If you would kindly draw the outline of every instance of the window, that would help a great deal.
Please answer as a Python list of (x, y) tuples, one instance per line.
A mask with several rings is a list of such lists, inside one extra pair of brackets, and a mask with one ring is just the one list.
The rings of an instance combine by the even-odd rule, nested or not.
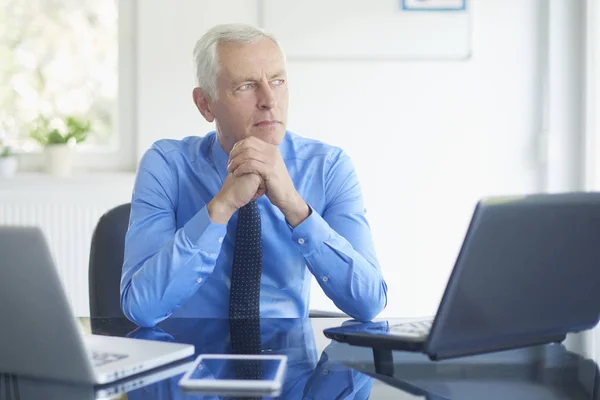
[[(134, 91), (131, 87), (120, 87), (122, 82), (132, 82), (133, 67), (133, 30), (134, 2), (113, 0), (0, 0), (0, 92), (0, 139), (15, 149), (26, 159), (40, 152), (41, 146), (29, 136), (40, 119), (57, 122), (56, 117), (62, 118), (72, 116), (90, 122), (91, 132), (78, 151), (91, 154), (79, 158), (82, 164), (103, 169), (120, 169), (131, 166), (133, 138), (122, 138), (122, 133), (126, 131), (132, 136), (133, 115), (121, 118), (122, 107), (131, 111)], [(125, 59), (120, 59), (122, 54), (129, 54)]]

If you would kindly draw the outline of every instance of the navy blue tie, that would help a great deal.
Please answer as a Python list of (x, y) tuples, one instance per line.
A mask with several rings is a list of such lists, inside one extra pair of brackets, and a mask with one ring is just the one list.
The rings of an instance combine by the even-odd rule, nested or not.
[[(261, 219), (256, 201), (252, 201), (238, 211), (238, 218), (233, 262), (231, 278), (230, 297), (230, 335), (233, 354), (261, 354), (260, 323), (260, 283), (262, 271), (262, 256)], [(262, 371), (259, 361), (241, 361), (235, 363), (235, 374), (238, 379), (261, 379)]]
[[(230, 333), (232, 352), (234, 354), (261, 354), (260, 319), (230, 319)], [(249, 380), (259, 380), (263, 377), (263, 372), (261, 364), (259, 360), (234, 360), (234, 371), (236, 379)]]
[(260, 283), (262, 271), (262, 255), (261, 222), (258, 206), (255, 200), (239, 209), (233, 262), (231, 278), (230, 297), (230, 319), (260, 319)]

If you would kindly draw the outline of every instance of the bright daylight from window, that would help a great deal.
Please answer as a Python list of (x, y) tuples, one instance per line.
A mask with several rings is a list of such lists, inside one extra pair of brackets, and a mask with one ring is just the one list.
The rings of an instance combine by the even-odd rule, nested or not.
[(18, 152), (30, 152), (38, 150), (43, 142), (59, 142), (69, 132), (66, 127), (77, 128), (78, 135), (86, 131), (82, 146), (90, 148), (108, 148), (116, 144), (117, 64), (118, 47), (117, 0), (0, 0), (0, 142), (0, 146), (9, 146)]

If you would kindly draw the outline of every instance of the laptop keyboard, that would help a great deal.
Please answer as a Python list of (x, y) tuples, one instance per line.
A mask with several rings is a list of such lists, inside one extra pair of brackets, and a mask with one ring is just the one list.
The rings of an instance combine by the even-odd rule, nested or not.
[(415, 336), (421, 337), (425, 337), (429, 334), (433, 321), (434, 320), (423, 320), (425, 321), (406, 322), (390, 325), (388, 332), (393, 334)]
[(94, 366), (99, 367), (110, 363), (115, 362), (128, 357), (128, 355), (97, 351), (91, 351), (91, 355)]

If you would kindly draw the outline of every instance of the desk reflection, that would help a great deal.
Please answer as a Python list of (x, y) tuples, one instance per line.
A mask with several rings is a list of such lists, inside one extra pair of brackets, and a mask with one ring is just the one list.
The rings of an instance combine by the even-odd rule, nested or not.
[(380, 357), (386, 360), (387, 365), (375, 365), (372, 349), (354, 347), (335, 342), (326, 349), (330, 359), (361, 371), (405, 392), (431, 399), (459, 399), (463, 400), (480, 399), (493, 400), (497, 399), (558, 400), (589, 400), (600, 399), (600, 373), (596, 362), (569, 351), (561, 344), (552, 344), (435, 362), (430, 360), (424, 354), (394, 351), (390, 357)]
[[(367, 375), (330, 360), (326, 351), (318, 357), (310, 319), (262, 319), (260, 324), (262, 349), (264, 354), (282, 354), (288, 356), (287, 371), (280, 399), (353, 399), (360, 400), (369, 398), (373, 383), (373, 378)], [(193, 344), (196, 349), (196, 355), (205, 353), (222, 354), (232, 354), (228, 320), (210, 320), (178, 319), (171, 321), (167, 320), (154, 328), (138, 328), (128, 334), (128, 337), (152, 340), (169, 341)], [(178, 385), (181, 375), (133, 391), (128, 394), (128, 399), (219, 399), (223, 397), (183, 392)]]

